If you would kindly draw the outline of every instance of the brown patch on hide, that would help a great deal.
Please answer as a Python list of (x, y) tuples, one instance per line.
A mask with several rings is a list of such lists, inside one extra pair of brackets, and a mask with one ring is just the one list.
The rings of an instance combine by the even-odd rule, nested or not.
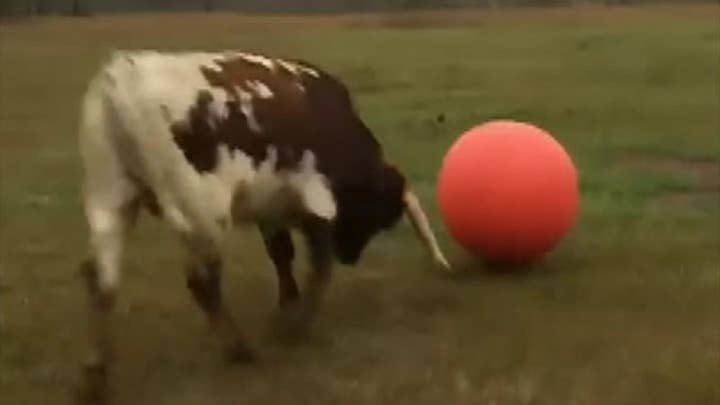
[[(201, 71), (210, 86), (224, 90), (228, 96), (226, 103), (227, 114), (221, 117), (213, 115), (212, 103), (219, 103), (208, 90), (199, 92), (193, 105), (184, 121), (171, 124), (175, 141), (190, 163), (200, 172), (212, 171), (216, 168), (219, 148), (225, 145), (230, 151), (237, 150), (249, 155), (257, 165), (268, 158), (268, 148), (274, 148), (277, 153), (276, 170), (295, 170), (305, 151), (313, 152), (316, 162), (316, 170), (326, 176), (338, 206), (338, 214), (334, 226), (335, 251), (343, 263), (351, 264), (357, 261), (366, 245), (373, 235), (394, 225), (401, 217), (404, 205), (401, 199), (406, 180), (396, 169), (385, 163), (380, 145), (370, 130), (359, 117), (346, 87), (335, 77), (311, 65), (300, 62), (291, 62), (298, 68), (296, 73), (282, 65), (284, 61), (272, 60), (274, 68), (237, 56), (215, 61), (216, 66), (201, 66)], [(240, 91), (250, 94), (251, 111), (261, 131), (253, 131), (247, 117), (247, 103), (243, 114), (243, 99)], [(272, 96), (258, 94), (250, 82), (260, 82), (272, 92)], [(310, 69), (318, 75), (308, 73)]]

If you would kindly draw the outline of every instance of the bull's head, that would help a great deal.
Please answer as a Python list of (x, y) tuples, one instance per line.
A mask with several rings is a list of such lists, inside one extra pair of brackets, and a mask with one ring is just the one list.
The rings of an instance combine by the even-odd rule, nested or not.
[(451, 268), (440, 248), (418, 199), (408, 186), (404, 176), (390, 165), (384, 165), (370, 181), (355, 185), (348, 185), (338, 192), (339, 200), (339, 209), (335, 229), (335, 250), (340, 262), (344, 264), (355, 264), (371, 239), (379, 232), (393, 227), (405, 211), (419, 238), (424, 244), (436, 264), (448, 270)]

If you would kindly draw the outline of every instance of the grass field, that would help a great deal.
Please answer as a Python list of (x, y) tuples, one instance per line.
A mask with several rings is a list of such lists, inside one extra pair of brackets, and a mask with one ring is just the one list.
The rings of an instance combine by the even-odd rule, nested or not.
[[(657, 8), (479, 12), (350, 17), (139, 16), (36, 20), (0, 26), (0, 405), (59, 404), (69, 401), (85, 345), (84, 293), (76, 272), (87, 245), (78, 192), (79, 167), (75, 131), (78, 101), (91, 74), (112, 48), (214, 49), (241, 48), (305, 58), (341, 76), (352, 89), (362, 113), (391, 156), (415, 180), (452, 259), (467, 275), (452, 279), (433, 272), (407, 224), (376, 240), (359, 268), (338, 268), (317, 332), (324, 338), (294, 348), (271, 343), (264, 336), (275, 300), (274, 275), (255, 231), (238, 234), (229, 244), (226, 271), (228, 301), (264, 358), (258, 366), (226, 367), (184, 285), (180, 251), (167, 229), (154, 220), (142, 221), (129, 246), (118, 315), (119, 360), (115, 377), (118, 404), (598, 404), (720, 404), (720, 31), (718, 7)], [(531, 121), (553, 132), (572, 154), (581, 174), (582, 216), (573, 233), (542, 263), (517, 274), (494, 274), (462, 253), (443, 232), (434, 202), (435, 177), (445, 150), (461, 131), (493, 117)]]

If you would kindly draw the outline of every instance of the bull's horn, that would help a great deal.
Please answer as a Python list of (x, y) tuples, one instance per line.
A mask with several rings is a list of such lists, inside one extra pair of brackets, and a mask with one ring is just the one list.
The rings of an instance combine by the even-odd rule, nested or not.
[(412, 224), (416, 234), (432, 257), (433, 261), (447, 271), (451, 271), (451, 267), (449, 263), (438, 245), (436, 238), (431, 228), (425, 212), (422, 208), (419, 200), (412, 190), (406, 189), (404, 192), (403, 197), (406, 207), (406, 212)]

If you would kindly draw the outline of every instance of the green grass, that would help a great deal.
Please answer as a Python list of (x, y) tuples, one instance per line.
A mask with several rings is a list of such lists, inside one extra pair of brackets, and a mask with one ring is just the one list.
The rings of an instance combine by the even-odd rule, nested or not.
[[(119, 404), (256, 404), (260, 403), (355, 404), (711, 404), (720, 402), (720, 31), (717, 7), (594, 9), (396, 16), (254, 18), (230, 15), (208, 16), (103, 17), (91, 20), (45, 19), (0, 27), (0, 404), (64, 404), (76, 379), (85, 343), (84, 293), (75, 271), (87, 248), (78, 190), (80, 172), (75, 137), (78, 101), (90, 76), (112, 48), (245, 48), (305, 58), (341, 76), (353, 91), (362, 114), (386, 147), (387, 153), (416, 183), (453, 260), (467, 275), (451, 279), (433, 272), (406, 224), (376, 240), (358, 269), (339, 268), (317, 331), (327, 339), (297, 347), (276, 346), (263, 338), (275, 297), (273, 272), (254, 231), (239, 234), (228, 244), (227, 285), (228, 301), (264, 357), (260, 366), (226, 368), (184, 286), (178, 244), (159, 222), (143, 221), (130, 243), (117, 320), (120, 350), (115, 378)], [(495, 274), (462, 252), (443, 231), (434, 201), (435, 176), (446, 148), (467, 128), (494, 117), (531, 121), (551, 131), (569, 149), (581, 173), (582, 215), (573, 233), (544, 261), (516, 274)]]

